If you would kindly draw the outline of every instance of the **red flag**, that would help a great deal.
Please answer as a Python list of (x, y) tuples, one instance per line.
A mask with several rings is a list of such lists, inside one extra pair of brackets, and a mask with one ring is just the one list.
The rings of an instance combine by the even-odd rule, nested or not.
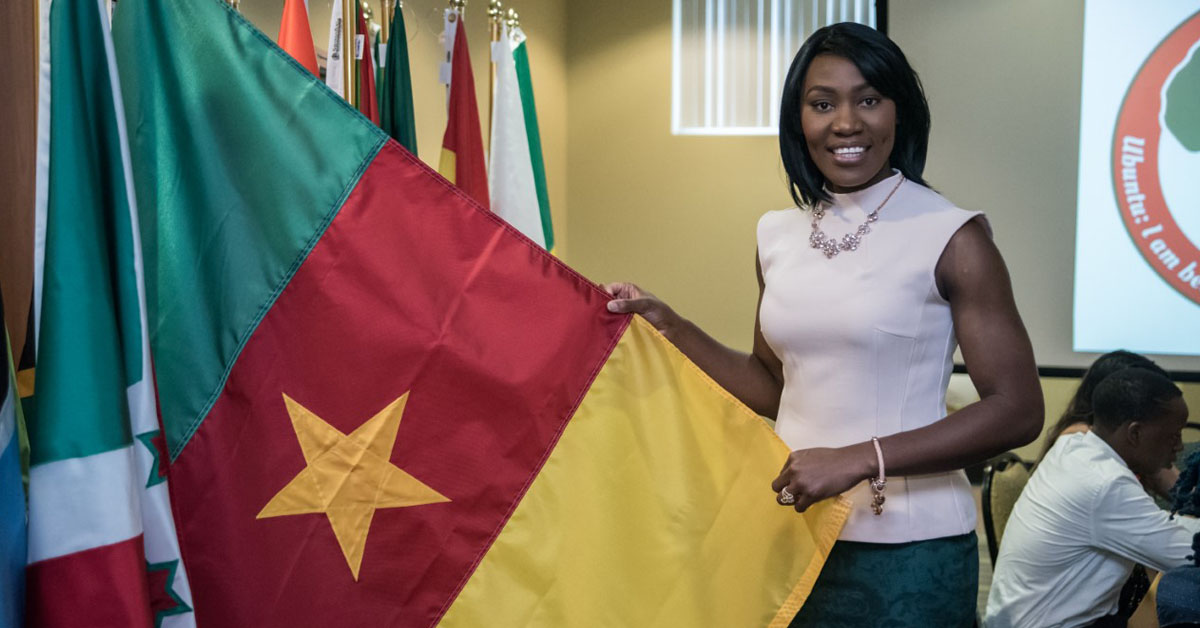
[(358, 106), (360, 111), (374, 123), (378, 125), (380, 121), (375, 85), (375, 74), (371, 52), (370, 39), (370, 32), (365, 21), (360, 4), (356, 2), (357, 18), (357, 34), (363, 38), (362, 58), (357, 62), (359, 76), (358, 87)]
[(302, 65), (315, 75), (319, 77), (319, 70), (306, 7), (303, 0), (285, 0), (278, 40), (279, 45)]
[(454, 183), (485, 208), (490, 207), (486, 167), (473, 77), (463, 20), (459, 15), (456, 20), (449, 101), (448, 121), (443, 140), (443, 149), (438, 169), (441, 174)]

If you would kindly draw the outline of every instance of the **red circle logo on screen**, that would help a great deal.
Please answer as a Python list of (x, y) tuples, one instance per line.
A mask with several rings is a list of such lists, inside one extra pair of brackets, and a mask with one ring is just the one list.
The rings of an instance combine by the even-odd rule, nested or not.
[(1123, 221), (1133, 241), (1150, 266), (1170, 285), (1188, 299), (1200, 305), (1200, 249), (1192, 238), (1200, 238), (1200, 12), (1187, 19), (1159, 43), (1132, 80), (1118, 115), (1113, 141), (1112, 164), (1114, 190)]

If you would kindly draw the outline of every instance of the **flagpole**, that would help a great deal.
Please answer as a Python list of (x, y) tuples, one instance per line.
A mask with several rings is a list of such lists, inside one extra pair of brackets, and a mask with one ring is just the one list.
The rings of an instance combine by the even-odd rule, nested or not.
[(353, 86), (355, 46), (354, 36), (355, 22), (353, 6), (356, 0), (342, 0), (342, 10), (343, 16), (342, 31), (343, 55), (342, 53), (344, 93), (346, 101), (352, 105), (357, 107)]
[[(490, 145), (497, 73), (497, 66), (492, 54), (492, 46), (489, 44), (489, 104), (487, 120), (488, 130), (485, 139), (488, 154), (490, 155)], [(504, 17), (501, 0), (490, 0), (488, 12), (490, 36), (490, 41), (493, 45), (502, 38)]]
[(389, 40), (389, 35), (390, 23), (393, 12), (393, 0), (383, 0), (382, 5), (381, 28), (381, 33), (380, 42), (383, 44), (387, 44)]

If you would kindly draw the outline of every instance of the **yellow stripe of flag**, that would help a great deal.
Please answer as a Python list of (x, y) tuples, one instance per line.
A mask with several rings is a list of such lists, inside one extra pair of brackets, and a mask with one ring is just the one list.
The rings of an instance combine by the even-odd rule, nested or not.
[(636, 316), (583, 400), (536, 480), (440, 624), (445, 627), (506, 626), (786, 626), (809, 592), (848, 514), (849, 504), (841, 498), (820, 503), (801, 516), (776, 504), (769, 486), (789, 452), (764, 421), (714, 383), (642, 319)]

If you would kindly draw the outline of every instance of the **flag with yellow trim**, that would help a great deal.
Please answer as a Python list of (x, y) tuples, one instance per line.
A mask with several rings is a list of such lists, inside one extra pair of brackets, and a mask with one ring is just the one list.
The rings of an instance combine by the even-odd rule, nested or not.
[[(401, 148), (219, 0), (122, 0), (114, 26), (146, 257), (152, 339), (177, 525), (199, 626), (785, 626), (812, 586), (847, 514), (844, 502), (824, 502), (802, 516), (776, 505), (769, 485), (788, 452), (766, 424), (717, 386), (641, 319), (606, 312), (607, 295)], [(273, 164), (271, 178), (237, 164)]]

